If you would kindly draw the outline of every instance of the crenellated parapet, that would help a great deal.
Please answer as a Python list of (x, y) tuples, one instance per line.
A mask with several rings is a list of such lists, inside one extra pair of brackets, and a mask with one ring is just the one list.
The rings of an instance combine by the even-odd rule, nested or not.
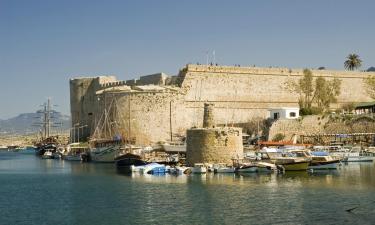
[(104, 83), (100, 85), (100, 89), (110, 88), (111, 87), (115, 87), (127, 85), (127, 82), (125, 81), (113, 81), (115, 82), (110, 82)]

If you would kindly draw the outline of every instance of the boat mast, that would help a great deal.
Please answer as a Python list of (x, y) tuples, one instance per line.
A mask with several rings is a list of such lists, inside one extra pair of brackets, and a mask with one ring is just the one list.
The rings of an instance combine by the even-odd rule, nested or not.
[(172, 128), (172, 101), (170, 101), (170, 141), (172, 142), (173, 141)]
[(130, 105), (131, 107), (131, 96), (129, 92), (128, 103), (128, 127), (129, 133), (128, 131), (129, 135), (128, 140), (129, 144), (131, 144), (131, 110)]

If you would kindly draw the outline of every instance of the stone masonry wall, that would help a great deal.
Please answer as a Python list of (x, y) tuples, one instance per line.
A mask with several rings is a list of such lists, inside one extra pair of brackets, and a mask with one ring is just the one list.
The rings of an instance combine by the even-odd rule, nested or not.
[[(216, 66), (194, 65), (187, 65), (186, 69), (179, 75), (184, 78), (181, 87), (187, 91), (185, 102), (196, 105), (199, 102), (209, 102), (215, 104), (217, 123), (223, 123), (230, 122), (234, 116), (236, 122), (245, 122), (254, 117), (261, 117), (265, 118), (268, 114), (268, 108), (287, 107), (298, 107), (298, 94), (288, 92), (285, 88), (285, 83), (292, 81), (298, 81), (303, 75), (303, 69), (271, 68), (243, 67)], [(341, 94), (338, 98), (338, 103), (359, 102), (371, 101), (371, 99), (367, 94), (363, 85), (363, 79), (369, 75), (375, 75), (375, 73), (320, 70), (312, 70), (313, 76), (324, 76), (327, 80), (335, 77), (342, 80)]]
[[(215, 124), (245, 123), (256, 117), (266, 118), (268, 114), (268, 109), (278, 107), (298, 107), (298, 95), (288, 92), (284, 87), (286, 82), (292, 80), (297, 81), (303, 74), (303, 70), (280, 68), (239, 67), (219, 66), (188, 65), (180, 71), (174, 91), (169, 91), (166, 85), (166, 91), (158, 92), (144, 92), (140, 91), (124, 92), (117, 92), (116, 95), (108, 94), (108, 96), (116, 96), (119, 111), (123, 115), (116, 119), (120, 124), (121, 131), (126, 136), (129, 132), (128, 118), (128, 95), (131, 94), (130, 128), (132, 137), (136, 138), (138, 143), (145, 143), (170, 140), (170, 120), (172, 120), (172, 133), (183, 135), (189, 127), (202, 127), (203, 109), (204, 103), (215, 103)], [(79, 78), (70, 80), (72, 124), (80, 123), (91, 126), (88, 130), (92, 135), (93, 125), (103, 111), (103, 102), (95, 93), (108, 85), (125, 85), (112, 77), (101, 77), (99, 78)], [(323, 76), (327, 78), (337, 77), (342, 80), (342, 92), (338, 99), (340, 104), (348, 102), (362, 102), (371, 100), (366, 93), (363, 87), (363, 79), (369, 75), (375, 75), (375, 73), (319, 70), (312, 70), (314, 76)]]
[(291, 119), (281, 119), (274, 121), (270, 129), (269, 134), (269, 140), (272, 140), (279, 132), (285, 136), (284, 140), (291, 140), (292, 136), (295, 134), (299, 136), (301, 135), (314, 134), (320, 134), (324, 133), (324, 125), (328, 122), (327, 115), (324, 119), (322, 116), (311, 115), (313, 116), (306, 116), (302, 118), (290, 120)]
[(232, 164), (232, 159), (237, 158), (241, 158), (243, 154), (242, 137), (242, 128), (195, 128), (187, 130), (187, 164), (192, 166), (196, 163), (221, 163)]

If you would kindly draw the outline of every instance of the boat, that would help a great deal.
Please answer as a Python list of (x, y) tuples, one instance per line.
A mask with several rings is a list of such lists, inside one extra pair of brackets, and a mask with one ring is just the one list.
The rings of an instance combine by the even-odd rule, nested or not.
[(341, 148), (331, 154), (335, 156), (335, 157), (341, 159), (342, 162), (370, 162), (374, 161), (375, 156), (374, 154), (370, 152), (366, 152), (361, 149), (361, 147), (357, 146), (359, 147), (345, 148)]
[(1, 145), (0, 147), (0, 151), (8, 151), (8, 147), (7, 146)]
[(145, 164), (143, 171), (144, 174), (165, 174), (166, 172), (166, 167), (164, 165), (156, 163), (151, 163), (146, 165)]
[(192, 173), (195, 174), (203, 174), (207, 172), (207, 169), (203, 163), (195, 163), (193, 168), (192, 169)]
[(245, 164), (243, 165), (242, 165), (236, 168), (236, 172), (239, 173), (254, 173), (258, 171), (258, 166), (253, 164)]
[(147, 164), (146, 162), (142, 160), (141, 156), (135, 154), (129, 153), (125, 153), (127, 154), (121, 155), (119, 156), (114, 159), (117, 168), (129, 168), (129, 170), (131, 166), (143, 166)]
[(53, 159), (54, 158), (53, 151), (50, 149), (46, 149), (43, 155), (42, 154), (42, 159)]
[(225, 165), (227, 164), (223, 163), (218, 163), (220, 164), (215, 164), (213, 165), (213, 169), (214, 173), (233, 173), (235, 172), (235, 168), (233, 167), (229, 167)]
[(186, 143), (184, 142), (167, 142), (169, 143), (162, 144), (163, 149), (168, 153), (186, 153)]
[(257, 162), (255, 163), (258, 167), (258, 172), (267, 172), (274, 171), (278, 170), (278, 169), (277, 165), (276, 165), (272, 163), (261, 162)]
[(19, 153), (24, 154), (34, 154), (36, 150), (34, 146), (26, 146), (25, 148), (19, 151)]
[(308, 156), (304, 150), (293, 150), (286, 152), (280, 151), (279, 149), (269, 148), (263, 148), (261, 152), (260, 150), (261, 156), (261, 160), (265, 162), (272, 163), (286, 171), (298, 171), (307, 170), (311, 160), (311, 157)]
[(314, 151), (316, 152), (311, 152), (311, 156), (312, 160), (309, 165), (308, 169), (314, 169), (312, 170), (321, 169), (337, 169), (337, 165), (340, 164), (340, 160), (339, 159), (335, 159), (328, 154), (328, 152), (322, 152)]
[(89, 150), (89, 148), (87, 144), (83, 143), (71, 143), (67, 145), (66, 150), (62, 156), (64, 160), (73, 161), (85, 161), (83, 156), (85, 153), (86, 155)]
[(133, 172), (138, 172), (143, 173), (144, 169), (145, 169), (145, 165), (135, 166), (136, 165), (131, 165), (130, 167), (130, 171)]
[(99, 140), (91, 141), (90, 144), (92, 146), (90, 149), (90, 156), (92, 161), (95, 162), (107, 163), (111, 163), (115, 162), (115, 158), (120, 150), (121, 145), (121, 141), (117, 140), (110, 140), (112, 139), (105, 140), (101, 139), (103, 140)]
[(169, 170), (169, 172), (170, 174), (179, 175), (185, 174), (189, 173), (190, 168), (189, 167), (181, 166), (174, 166), (176, 167), (171, 167)]
[(62, 158), (62, 154), (60, 152), (56, 151), (52, 153), (53, 157), (53, 159), (61, 159)]
[(369, 154), (364, 152), (348, 152), (350, 153), (346, 153), (344, 158), (343, 161), (344, 162), (370, 162), (374, 161), (374, 156), (373, 154)]

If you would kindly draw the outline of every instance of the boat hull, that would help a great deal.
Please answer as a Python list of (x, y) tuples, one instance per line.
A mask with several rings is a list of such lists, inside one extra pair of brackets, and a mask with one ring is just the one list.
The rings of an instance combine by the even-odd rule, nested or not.
[(316, 162), (312, 161), (309, 166), (308, 169), (315, 169), (313, 170), (320, 169), (337, 169), (337, 166), (340, 162), (340, 160), (332, 160), (334, 161), (322, 162)]
[(258, 172), (258, 167), (256, 166), (245, 166), (247, 167), (242, 167), (237, 169), (237, 172), (240, 173), (253, 173)]
[(285, 171), (300, 171), (307, 170), (310, 162), (291, 162), (293, 163), (277, 164), (283, 167)]
[(186, 153), (186, 145), (182, 144), (181, 145), (169, 144), (163, 144), (162, 147), (164, 148), (165, 152), (174, 153)]
[(79, 155), (67, 155), (63, 157), (64, 160), (71, 161), (81, 161), (81, 156)]
[(192, 173), (195, 174), (203, 174), (207, 172), (207, 169), (205, 168), (197, 168), (193, 167), (192, 169)]
[(115, 162), (115, 158), (118, 152), (119, 152), (120, 146), (109, 146), (105, 147), (95, 148), (95, 149), (91, 151), (90, 155), (93, 162), (107, 163), (111, 163)]
[(218, 169), (214, 169), (214, 173), (233, 173), (235, 172), (235, 168), (216, 168)]
[(356, 156), (352, 157), (348, 156), (350, 157), (345, 158), (344, 162), (370, 162), (374, 161), (374, 157), (370, 156)]

